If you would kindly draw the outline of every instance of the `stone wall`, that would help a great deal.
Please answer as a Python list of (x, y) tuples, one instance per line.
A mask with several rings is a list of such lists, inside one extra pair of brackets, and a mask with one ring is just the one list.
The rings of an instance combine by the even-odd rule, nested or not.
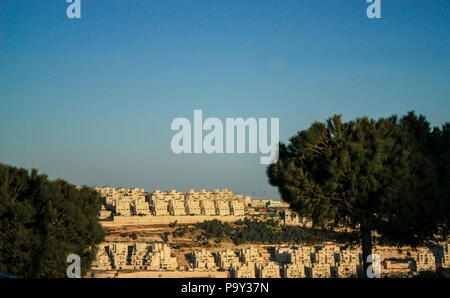
[(113, 221), (100, 221), (101, 225), (105, 227), (114, 227), (124, 225), (149, 225), (164, 224), (168, 224), (172, 223), (176, 221), (180, 224), (192, 224), (216, 219), (225, 222), (232, 222), (236, 221), (240, 219), (243, 220), (246, 216), (236, 216), (232, 215), (228, 216), (203, 216), (205, 215), (192, 216), (186, 215), (188, 216), (115, 216)]

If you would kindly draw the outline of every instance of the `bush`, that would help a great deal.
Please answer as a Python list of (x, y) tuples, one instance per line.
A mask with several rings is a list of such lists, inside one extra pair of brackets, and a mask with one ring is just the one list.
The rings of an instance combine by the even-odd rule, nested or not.
[(353, 233), (337, 232), (320, 229), (289, 226), (280, 227), (277, 221), (271, 219), (264, 221), (253, 220), (246, 218), (238, 221), (232, 226), (227, 223), (222, 223), (218, 220), (207, 221), (197, 224), (196, 227), (204, 231), (198, 237), (199, 240), (205, 239), (218, 239), (219, 241), (227, 238), (232, 240), (235, 245), (247, 243), (274, 244), (289, 243), (293, 244), (304, 243), (308, 243), (312, 244), (327, 241), (334, 241), (340, 243), (346, 243), (358, 238)]

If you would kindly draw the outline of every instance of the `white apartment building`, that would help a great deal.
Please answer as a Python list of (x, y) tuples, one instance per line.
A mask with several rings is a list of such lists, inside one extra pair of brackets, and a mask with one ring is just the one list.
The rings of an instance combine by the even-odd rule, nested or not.
[(175, 216), (186, 215), (186, 208), (184, 202), (184, 200), (172, 199), (169, 202), (169, 212), (170, 214)]
[(304, 278), (306, 277), (305, 264), (295, 263), (293, 264), (286, 264), (283, 269), (283, 274), (281, 275), (285, 278)]
[(230, 210), (229, 205), (227, 201), (226, 201), (217, 200), (213, 202), (215, 202), (216, 214), (222, 216), (226, 216), (230, 215)]
[(255, 278), (256, 276), (255, 272), (255, 268), (254, 264), (240, 264), (242, 265), (237, 265), (232, 268), (231, 272), (231, 276), (234, 278)]
[(243, 203), (242, 203), (237, 200), (231, 200), (230, 202), (229, 200), (229, 205), (230, 213), (236, 216), (240, 216), (245, 214), (245, 207)]
[(201, 212), (203, 215), (209, 215), (207, 216), (216, 215), (216, 209), (213, 202), (209, 200), (200, 200), (200, 204)]
[(238, 265), (239, 265), (239, 259), (235, 252), (234, 251), (230, 249), (225, 249), (227, 250), (220, 251), (217, 253), (216, 258), (216, 262), (218, 267), (225, 269), (230, 269)]
[(280, 267), (278, 263), (274, 262), (269, 262), (262, 264), (260, 263), (256, 264), (256, 276), (259, 278), (279, 278), (281, 277), (280, 272)]

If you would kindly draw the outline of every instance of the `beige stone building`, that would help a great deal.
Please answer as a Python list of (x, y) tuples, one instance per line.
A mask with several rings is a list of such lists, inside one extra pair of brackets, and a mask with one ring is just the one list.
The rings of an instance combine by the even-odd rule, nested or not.
[(202, 214), (200, 206), (200, 202), (198, 199), (192, 198), (186, 198), (185, 201), (186, 214), (191, 215), (200, 215)]
[(100, 245), (99, 245), (95, 260), (92, 265), (93, 265), (93, 267), (99, 270), (110, 270), (112, 267), (111, 259), (106, 249), (108, 247), (103, 244), (102, 244)]
[(229, 205), (230, 213), (237, 216), (244, 215), (245, 213), (245, 207), (243, 203), (238, 201), (239, 200), (231, 200), (230, 202), (229, 200)]
[(128, 256), (128, 245), (124, 243), (114, 243), (111, 245), (109, 245), (109, 251), (113, 270), (114, 269), (131, 269), (131, 266), (128, 266), (127, 262)]
[(257, 248), (252, 246), (250, 247), (241, 249), (239, 252), (239, 258), (242, 263), (247, 264), (255, 264), (260, 263), (262, 262), (262, 258), (260, 254), (259, 253)]
[(116, 199), (115, 204), (115, 214), (118, 216), (131, 216), (131, 206), (129, 201), (127, 200)]
[(227, 189), (221, 189), (223, 190), (216, 189), (212, 191), (212, 196), (214, 200), (225, 200), (223, 201), (231, 200), (235, 198), (235, 196), (233, 192)]
[(239, 259), (234, 250), (228, 249), (220, 251), (216, 254), (216, 262), (217, 266), (223, 269), (230, 269), (238, 265), (239, 265)]
[(269, 201), (267, 200), (252, 200), (250, 205), (251, 205), (252, 208), (257, 208), (255, 209), (262, 208), (266, 208)]
[(214, 261), (214, 257), (210, 251), (203, 249), (195, 251), (194, 250), (193, 257), (193, 265), (195, 269), (200, 270), (207, 270), (216, 269), (216, 265)]
[(170, 200), (166, 197), (166, 193), (160, 191), (160, 190), (156, 190), (150, 193), (150, 202), (161, 201), (166, 201)]
[(245, 209), (250, 206), (252, 201), (250, 196), (236, 195), (236, 199), (239, 200), (237, 201), (243, 204)]
[(153, 201), (153, 214), (156, 216), (165, 216), (169, 215), (169, 203), (166, 201)]
[(144, 259), (148, 251), (148, 246), (144, 243), (135, 243), (132, 247), (132, 249), (130, 257), (130, 265), (136, 270), (141, 270), (145, 268), (144, 264)]
[[(191, 215), (198, 216), (202, 215), (209, 216), (227, 216), (231, 215), (238, 216), (244, 216), (248, 211), (246, 206), (251, 203), (251, 197), (247, 196), (237, 195), (226, 189), (216, 189), (210, 192), (203, 189), (198, 192), (192, 189), (187, 192), (178, 192), (175, 190), (164, 192), (157, 190), (147, 194), (142, 188), (137, 188), (127, 189), (122, 187), (117, 189), (109, 187), (93, 187), (93, 189), (99, 192), (103, 199), (103, 203), (104, 209), (111, 211), (115, 211), (115, 214), (125, 217), (140, 215), (171, 216), (180, 216)], [(109, 215), (103, 210), (99, 216), (105, 218)]]
[(431, 251), (427, 250), (428, 251), (422, 251), (418, 253), (417, 260), (416, 259), (417, 266), (417, 270), (418, 272), (423, 271), (434, 271), (436, 270), (435, 257), (433, 253)]
[(178, 266), (176, 257), (172, 257), (170, 248), (167, 244), (157, 243), (153, 243), (147, 253), (144, 257), (144, 262), (143, 262), (145, 270), (175, 270)]
[(134, 199), (132, 203), (133, 216), (134, 215), (150, 215), (150, 212), (149, 203), (145, 201), (145, 197), (143, 196), (139, 196), (139, 197)]
[(333, 252), (326, 251), (322, 250), (320, 250), (316, 252), (314, 256), (314, 262), (320, 264), (328, 264), (333, 267), (336, 265), (335, 256)]
[(179, 200), (171, 199), (169, 202), (169, 214), (175, 216), (186, 215), (186, 210), (184, 202), (184, 200)]
[(331, 276), (331, 268), (330, 264), (324, 263), (316, 263), (312, 265), (311, 270), (311, 277), (314, 278), (330, 278)]
[(216, 211), (216, 214), (222, 216), (226, 216), (230, 215), (230, 210), (229, 203), (226, 201), (219, 200), (215, 200), (214, 202)]
[(201, 212), (203, 215), (211, 216), (212, 215), (216, 215), (216, 209), (214, 205), (214, 202), (209, 200), (203, 199), (204, 200), (200, 200), (200, 204)]
[(237, 265), (232, 268), (231, 272), (231, 276), (234, 278), (254, 278), (256, 277), (255, 272), (255, 265), (253, 264), (240, 264), (242, 265)]
[(345, 249), (347, 250), (341, 250), (339, 253), (337, 268), (337, 277), (342, 278), (357, 277), (358, 273), (361, 269), (360, 254), (358, 250)]
[(143, 188), (139, 188), (135, 187), (136, 188), (133, 188), (129, 191), (130, 195), (134, 197), (135, 196), (140, 196), (144, 195), (145, 192)]
[(342, 264), (360, 264), (361, 257), (361, 253), (357, 250), (345, 249), (346, 250), (341, 250), (339, 253), (339, 263)]
[(145, 243), (138, 242), (132, 243), (115, 242), (113, 243), (105, 244), (101, 245), (93, 266), (97, 270), (109, 270), (111, 269), (120, 270), (174, 270), (178, 267), (176, 257), (171, 257), (171, 251), (169, 245), (158, 243), (151, 244), (150, 246)]
[(292, 263), (294, 264), (288, 264), (284, 265), (284, 267), (282, 271), (283, 272), (282, 276), (285, 278), (305, 278), (306, 276), (305, 264), (296, 263)]
[(281, 277), (280, 272), (280, 267), (278, 263), (274, 262), (268, 262), (266, 263), (262, 263), (264, 264), (258, 263), (256, 265), (256, 276), (259, 278), (279, 278)]
[(171, 200), (184, 200), (185, 196), (185, 193), (179, 192), (175, 191), (177, 190), (172, 190), (168, 192), (163, 192), (159, 190), (155, 190), (154, 192), (150, 193), (150, 200), (151, 202), (158, 201), (167, 201), (167, 202)]
[(308, 246), (300, 246), (299, 248), (290, 251), (288, 259), (288, 262), (292, 263), (296, 263), (305, 265), (307, 267), (311, 267), (313, 251), (313, 248)]

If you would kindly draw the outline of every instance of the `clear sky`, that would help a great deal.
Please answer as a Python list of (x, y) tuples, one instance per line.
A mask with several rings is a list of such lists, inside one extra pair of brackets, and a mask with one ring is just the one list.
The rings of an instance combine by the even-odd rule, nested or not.
[(0, 161), (17, 167), (36, 168), (54, 178), (60, 177), (76, 184), (143, 187), (147, 190), (228, 188), (238, 193), (277, 196), (277, 190), (268, 184), (264, 166), (259, 164), (260, 154), (220, 155), (171, 153), (170, 140), (175, 133), (169, 127), (176, 117), (193, 118), (193, 109), (202, 109), (205, 117), (256, 117), (278, 117), (280, 121), (280, 140), (284, 141), (316, 120), (322, 121), (336, 113), (342, 114), (345, 120), (364, 115), (375, 118), (414, 110), (425, 115), (434, 126), (450, 120), (450, 0), (381, 0), (382, 19), (367, 19), (365, 0), (188, 0), (82, 0), (82, 19), (66, 18), (66, 0), (0, 0)]

